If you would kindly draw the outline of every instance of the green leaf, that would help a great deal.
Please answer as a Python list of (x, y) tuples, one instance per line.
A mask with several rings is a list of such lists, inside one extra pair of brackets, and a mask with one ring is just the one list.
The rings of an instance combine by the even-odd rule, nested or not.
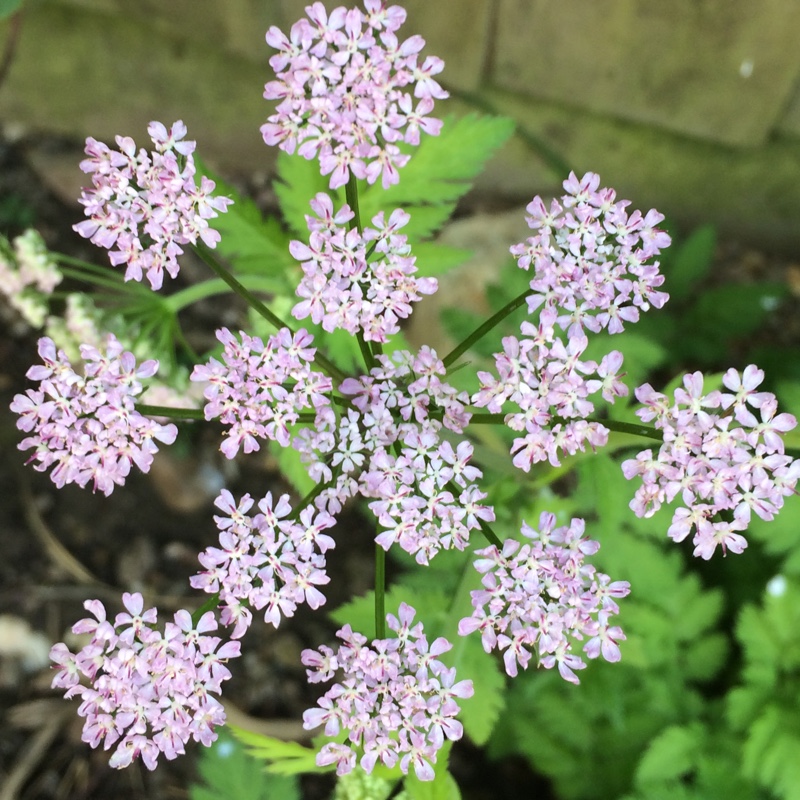
[(458, 199), (470, 189), (472, 180), (482, 171), (486, 162), (513, 133), (514, 123), (512, 119), (471, 114), (459, 119), (448, 117), (439, 136), (424, 138), (418, 148), (405, 148), (412, 156), (408, 163), (400, 172), (400, 182), (384, 190), (378, 183), (367, 187), (360, 196), (361, 216), (365, 223), (382, 210), (387, 212), (396, 207), (404, 207), (411, 214), (411, 221), (404, 231), (412, 241), (432, 235), (450, 217)]
[(449, 772), (444, 771), (433, 781), (421, 781), (411, 774), (404, 782), (406, 797), (410, 800), (461, 800), (461, 794), (457, 783)]
[(453, 247), (435, 242), (418, 242), (413, 245), (412, 253), (416, 258), (417, 275), (421, 277), (435, 277), (467, 261), (473, 253), (467, 249)]
[(328, 771), (328, 768), (321, 768), (316, 765), (316, 750), (292, 741), (285, 741), (250, 731), (228, 724), (227, 727), (235, 737), (244, 747), (248, 755), (255, 759), (267, 762), (266, 768), (268, 772), (287, 776), (305, 773), (318, 773)]
[(770, 704), (750, 727), (743, 751), (742, 770), (745, 776), (753, 778), (762, 785), (773, 790), (778, 796), (787, 800), (800, 800), (800, 738), (797, 733), (797, 726), (795, 714), (789, 715), (782, 709)]
[(5, 19), (9, 17), (20, 9), (24, 1), (25, 0), (0, 0), (0, 20)]
[(230, 197), (234, 201), (226, 211), (211, 221), (211, 226), (220, 233), (221, 239), (217, 247), (218, 252), (233, 264), (237, 272), (247, 272), (284, 278), (287, 293), (292, 293), (293, 287), (285, 273), (288, 268), (296, 267), (296, 263), (289, 252), (289, 238), (275, 219), (265, 219), (254, 202), (238, 193), (233, 187), (211, 171), (195, 157), (199, 175), (207, 176), (217, 183), (216, 194)]
[[(460, 700), (461, 713), (458, 718), (462, 723), (466, 733), (475, 745), (482, 746), (488, 741), (505, 705), (505, 674), (500, 667), (496, 658), (484, 651), (478, 633), (465, 637), (458, 637), (452, 652), (445, 655), (444, 660), (456, 668), (458, 680), (469, 679), (473, 680), (474, 696)], [(448, 658), (455, 651), (455, 657)]]
[(446, 767), (451, 746), (451, 742), (446, 742), (438, 754), (437, 763), (435, 767), (435, 778), (431, 781), (420, 781), (411, 769), (404, 781), (404, 789), (408, 800), (461, 800), (461, 795), (458, 785)]
[[(315, 482), (308, 474), (307, 467), (302, 461), (299, 452), (292, 447), (284, 447), (272, 440), (268, 445), (271, 453), (277, 460), (281, 476), (290, 482), (301, 497), (306, 495), (316, 486)], [(305, 426), (290, 426), (290, 435), (294, 437), (296, 431)]]
[[(279, 201), (283, 217), (293, 234), (307, 242), (308, 232), (305, 216), (312, 213), (309, 202), (321, 191), (335, 198), (338, 194), (328, 189), (329, 178), (320, 175), (318, 160), (308, 160), (296, 154), (290, 155), (281, 150), (277, 159), (277, 174), (278, 180), (274, 182), (273, 186)], [(335, 199), (333, 204), (338, 208), (341, 204)]]
[(300, 800), (300, 793), (296, 778), (285, 775), (266, 775), (261, 764), (246, 754), (243, 747), (232, 737), (222, 732), (216, 742), (210, 747), (202, 751), (198, 764), (198, 771), (204, 782), (202, 786), (192, 786), (189, 791), (190, 800)]
[(677, 248), (673, 253), (669, 263), (664, 269), (665, 283), (664, 289), (669, 293), (673, 301), (685, 299), (690, 296), (694, 286), (706, 277), (712, 265), (716, 244), (716, 232), (713, 226), (706, 225), (695, 229), (683, 243), (679, 244)]
[(694, 641), (689, 641), (684, 660), (687, 677), (702, 681), (710, 680), (715, 677), (725, 663), (730, 650), (728, 638), (721, 633), (702, 635)]
[(786, 296), (787, 288), (781, 284), (764, 283), (753, 285), (727, 285), (716, 287), (702, 293), (694, 304), (682, 317), (680, 348), (681, 353), (695, 362), (699, 359), (705, 362), (719, 361), (725, 357), (731, 341), (745, 341), (762, 326), (768, 314), (774, 313), (775, 303)]
[[(416, 609), (417, 613), (416, 622), (425, 622), (425, 632), (430, 640), (431, 634), (429, 629), (433, 620), (441, 616), (448, 605), (448, 597), (436, 587), (430, 587), (426, 590), (412, 590), (400, 583), (391, 587), (385, 594), (385, 611), (397, 615), (400, 603), (404, 602)], [(355, 630), (371, 638), (375, 628), (374, 592), (369, 592), (363, 596), (355, 598), (339, 607), (330, 613), (331, 618), (340, 625), (349, 624)]]
[(651, 741), (636, 770), (636, 783), (656, 782), (666, 779), (675, 779), (691, 771), (694, 766), (696, 754), (703, 742), (704, 728), (698, 725), (684, 727), (675, 725), (667, 728)]

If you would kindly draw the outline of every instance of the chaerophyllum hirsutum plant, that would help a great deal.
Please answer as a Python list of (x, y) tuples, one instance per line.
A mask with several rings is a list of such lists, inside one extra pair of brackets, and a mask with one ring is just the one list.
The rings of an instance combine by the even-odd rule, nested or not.
[[(592, 173), (564, 180), (564, 196), (549, 202), (537, 197), (527, 206), (530, 237), (509, 250), (530, 279), (525, 290), (447, 353), (404, 347), (401, 326), (424, 296), (437, 292), (437, 281), (419, 268), (406, 234), (410, 213), (390, 206), (364, 220), (359, 207), (366, 191), (397, 188), (422, 136), (438, 136), (443, 123), (430, 115), (447, 94), (436, 80), (444, 63), (423, 53), (422, 37), (399, 38), (406, 12), (379, 0), (365, 0), (363, 9), (309, 7), (287, 35), (273, 27), (267, 33), (274, 75), (263, 95), (278, 105), (261, 130), (266, 143), (316, 162), (329, 190), (308, 198), (307, 234), (288, 245), (300, 276), (289, 322), (260, 298), (257, 283), (235, 275), (217, 255), (220, 221), (233, 201), (215, 194), (215, 182), (198, 171), (184, 124), (150, 123), (151, 151), (119, 136), (114, 149), (90, 137), (81, 167), (93, 183), (80, 197), (87, 218), (74, 229), (108, 252), (111, 264), (156, 292), (179, 273), (179, 258), (187, 246), (274, 331), (267, 337), (222, 328), (216, 332), (221, 348), (190, 373), (199, 400), (193, 409), (152, 403), (158, 361), (138, 358), (114, 335), (83, 345), (72, 359), (47, 336), (39, 340), (40, 363), (26, 373), (38, 385), (13, 400), (29, 461), (60, 487), (72, 482), (110, 495), (134, 467), (147, 472), (159, 447), (174, 442), (178, 429), (168, 418), (216, 420), (224, 427), (220, 450), (229, 460), (270, 443), (295, 451), (313, 488), (305, 497), (234, 495), (223, 488), (216, 500), (218, 541), (202, 552), (191, 585), (209, 596), (197, 611), (180, 610), (163, 627), (138, 592), (121, 597), (125, 610), (112, 618), (98, 599), (84, 603), (91, 616), (72, 627), (89, 640), (77, 653), (57, 643), (53, 685), (80, 699), (84, 741), (111, 751), (111, 765), (123, 768), (139, 756), (148, 768), (182, 753), (190, 739), (210, 745), (226, 718), (219, 696), (254, 615), (277, 627), (303, 603), (316, 610), (325, 604), (326, 554), (335, 547), (337, 514), (358, 498), (376, 520), (374, 631), (342, 625), (336, 644), (302, 652), (309, 681), (327, 687), (316, 706), (304, 712), (304, 728), (325, 731), (315, 762), (344, 774), (381, 766), (432, 781), (438, 754), (463, 735), (459, 705), (474, 694), (472, 678), (445, 664), (459, 637), (477, 637), (486, 653), (498, 652), (508, 677), (538, 665), (575, 684), (587, 658), (618, 662), (625, 634), (614, 621), (630, 584), (597, 571), (589, 561), (599, 548), (580, 517), (562, 524), (547, 510), (514, 531), (498, 530), (468, 433), (474, 425), (506, 426), (514, 433), (509, 458), (525, 474), (540, 462), (559, 467), (562, 457), (606, 446), (610, 429), (640, 436), (649, 446), (621, 465), (626, 478), (640, 482), (630, 509), (641, 518), (677, 500), (668, 536), (678, 543), (691, 537), (696, 557), (743, 552), (752, 514), (770, 521), (795, 490), (800, 464), (785, 452), (782, 436), (797, 424), (760, 385), (765, 375), (754, 365), (707, 382), (699, 371), (688, 375), (669, 396), (646, 384), (634, 388), (641, 425), (601, 418), (595, 404), (628, 395), (621, 352), (611, 350), (598, 361), (583, 357), (593, 333), (616, 334), (668, 300), (657, 258), (670, 243), (658, 211), (634, 212)], [(422, 571), (448, 550), (471, 551), (481, 588), (471, 591), (472, 612), (436, 639), (425, 632), (422, 610), (402, 601), (386, 609), (385, 557), (394, 548), (410, 555)], [(494, 371), (478, 370), (472, 394), (451, 386), (448, 375), (469, 368), (466, 352), (520, 307), (528, 311), (517, 332), (498, 343)], [(345, 369), (320, 346), (342, 331), (358, 345), (359, 369)], [(9, 295), (58, 282), (22, 265), (4, 278)]]

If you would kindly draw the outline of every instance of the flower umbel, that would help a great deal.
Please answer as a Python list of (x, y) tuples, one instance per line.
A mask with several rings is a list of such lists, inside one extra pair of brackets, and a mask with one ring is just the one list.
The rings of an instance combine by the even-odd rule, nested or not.
[[(112, 624), (107, 618), (105, 608), (99, 600), (86, 601), (84, 607), (94, 615), (73, 625), (74, 634), (91, 634), (91, 641), (74, 654), (62, 643), (51, 649), (51, 658), (59, 667), (51, 685), (66, 689), (65, 697), (81, 697), (78, 714), (85, 718), (82, 739), (93, 747), (115, 748), (110, 760), (111, 767), (124, 768), (139, 755), (148, 769), (155, 769), (160, 752), (169, 760), (185, 752), (184, 747), (190, 738), (209, 746), (216, 738), (215, 727), (225, 722), (225, 711), (213, 694), (219, 694), (222, 682), (231, 677), (225, 662), (241, 654), (239, 641), (222, 644), (221, 638), (208, 634), (218, 628), (213, 612), (207, 611), (195, 625), (188, 610), (177, 611), (162, 633), (151, 627), (158, 621), (155, 607), (145, 611), (141, 594), (126, 594), (122, 597), (126, 611), (117, 615)], [(89, 682), (89, 687), (80, 682), (82, 678)]]
[(153, 289), (161, 289), (164, 270), (174, 279), (180, 269), (176, 258), (183, 253), (182, 245), (195, 244), (199, 239), (213, 249), (221, 236), (209, 226), (209, 221), (225, 210), (232, 200), (213, 196), (214, 182), (204, 176), (197, 187), (193, 155), (195, 141), (184, 141), (187, 127), (179, 120), (168, 131), (162, 123), (152, 121), (147, 128), (156, 149), (149, 153), (143, 149), (138, 149), (130, 137), (115, 137), (119, 150), (113, 150), (92, 138), (88, 137), (85, 152), (91, 157), (81, 162), (81, 170), (92, 175), (93, 189), (84, 189), (80, 200), (89, 219), (75, 225), (74, 229), (83, 237), (110, 251), (109, 257), (112, 265), (126, 264), (125, 279), (141, 281), (145, 273)]
[(772, 520), (783, 505), (785, 496), (793, 494), (800, 474), (800, 462), (785, 454), (782, 435), (797, 426), (794, 415), (777, 412), (777, 400), (772, 393), (755, 391), (764, 379), (764, 372), (750, 364), (741, 375), (730, 368), (722, 379), (723, 389), (703, 394), (704, 375), (699, 372), (684, 376), (683, 386), (675, 389), (673, 402), (646, 383), (635, 390), (636, 397), (645, 406), (636, 413), (644, 422), (652, 421), (663, 432), (664, 441), (656, 455), (649, 449), (624, 462), (622, 468), (626, 478), (642, 476), (642, 482), (629, 506), (639, 517), (649, 517), (665, 503), (680, 497), (682, 504), (674, 513), (668, 535), (679, 543), (693, 532), (694, 555), (709, 560), (719, 545), (723, 552), (741, 553), (748, 544), (742, 533), (749, 525), (752, 512), (764, 520)]
[(328, 682), (341, 669), (342, 676), (319, 701), (317, 707), (304, 712), (304, 726), (308, 731), (324, 724), (326, 735), (335, 736), (341, 731), (348, 731), (347, 744), (332, 743), (324, 745), (317, 757), (317, 765), (336, 764), (339, 775), (352, 771), (360, 752), (360, 766), (370, 774), (379, 760), (389, 768), (398, 763), (404, 775), (412, 768), (420, 780), (432, 780), (438, 751), (447, 739), (454, 741), (461, 738), (464, 728), (455, 718), (460, 710), (457, 699), (473, 696), (472, 680), (456, 681), (455, 669), (449, 669), (437, 658), (452, 648), (452, 644), (441, 636), (429, 645), (421, 622), (414, 625), (415, 609), (401, 602), (398, 617), (387, 615), (387, 625), (395, 634), (395, 638), (377, 639), (368, 644), (366, 638), (347, 625), (336, 633), (343, 643), (336, 652), (327, 647), (303, 651), (302, 658), (310, 682)]
[(533, 651), (540, 666), (551, 668), (557, 665), (562, 678), (574, 683), (580, 682), (574, 670), (586, 668), (583, 659), (573, 652), (574, 643), (589, 638), (582, 651), (590, 658), (602, 657), (611, 662), (620, 660), (619, 642), (626, 638), (620, 627), (609, 625), (610, 617), (620, 611), (614, 599), (626, 596), (631, 588), (626, 581), (610, 582), (610, 578), (584, 563), (585, 556), (597, 552), (600, 544), (583, 536), (585, 525), (582, 519), (572, 519), (569, 526), (556, 526), (555, 514), (542, 513), (538, 531), (523, 523), (522, 534), (528, 541), (506, 540), (500, 552), (495, 545), (476, 551), (475, 569), (483, 575), (483, 589), (472, 592), (473, 614), (459, 622), (459, 634), (463, 636), (479, 629), (485, 652), (501, 649), (507, 675), (517, 676), (518, 666), (527, 669)]
[(327, 513), (308, 506), (293, 516), (288, 495), (282, 495), (275, 503), (270, 492), (258, 502), (259, 513), (253, 516), (247, 514), (255, 501), (248, 495), (244, 495), (238, 505), (228, 490), (223, 490), (214, 503), (225, 515), (214, 517), (220, 532), (219, 547), (209, 547), (198, 557), (205, 570), (191, 579), (192, 587), (219, 594), (222, 624), (234, 625), (233, 638), (241, 638), (252, 621), (252, 608), (264, 612), (264, 620), (277, 628), (283, 618), (293, 616), (297, 606), (304, 602), (314, 610), (326, 602), (319, 588), (329, 582), (324, 554), (335, 546), (334, 540), (322, 531), (335, 526), (335, 520)]
[(73, 482), (83, 487), (92, 480), (95, 489), (109, 496), (115, 485), (123, 485), (133, 463), (147, 473), (157, 450), (156, 440), (170, 445), (178, 434), (174, 424), (163, 425), (143, 416), (135, 410), (134, 399), (142, 393), (141, 379), (153, 376), (158, 368), (158, 361), (150, 360), (137, 366), (132, 354), (124, 351), (117, 339), (109, 333), (105, 353), (87, 345), (82, 345), (81, 354), (85, 367), (85, 376), (75, 372), (63, 351), (57, 351), (53, 341), (45, 336), (39, 340), (39, 353), (45, 363), (30, 368), (26, 377), (40, 382), (40, 387), (15, 396), (10, 409), (20, 415), (16, 427), (31, 434), (18, 445), (21, 450), (35, 448), (29, 459), (40, 472), (52, 467), (51, 478), (58, 488)]
[(0, 291), (29, 325), (39, 328), (43, 325), (48, 309), (48, 298), (63, 277), (56, 263), (48, 251), (40, 234), (31, 228), (10, 242), (0, 234)]
[(418, 145), (421, 131), (437, 136), (443, 123), (429, 116), (436, 100), (449, 96), (433, 77), (443, 70), (443, 61), (433, 56), (420, 60), (425, 41), (418, 34), (400, 43), (396, 35), (407, 15), (401, 6), (386, 6), (385, 0), (364, 0), (364, 10), (339, 7), (328, 13), (320, 1), (306, 7), (307, 16), (294, 24), (288, 37), (273, 25), (265, 36), (268, 44), (279, 52), (269, 60), (278, 78), (265, 85), (264, 98), (279, 101), (276, 110), (260, 130), (266, 143), (309, 159), (318, 158), (322, 174), (331, 176), (329, 185), (332, 190), (346, 184), (351, 174), (372, 184), (380, 177), (384, 188), (399, 182), (398, 170), (411, 158), (399, 149), (398, 142)]
[(438, 290), (436, 279), (415, 276), (417, 268), (405, 235), (396, 232), (409, 222), (409, 215), (401, 209), (396, 209), (386, 222), (383, 211), (371, 221), (375, 228), (366, 227), (363, 232), (342, 226), (354, 216), (347, 204), (334, 214), (331, 198), (320, 192), (310, 204), (318, 216), (306, 216), (310, 234), (309, 245), (293, 240), (290, 245), (291, 254), (301, 263), (304, 275), (297, 289), (297, 294), (302, 300), (294, 306), (292, 313), (297, 320), (309, 317), (328, 331), (342, 329), (352, 333), (362, 333), (366, 341), (387, 342), (387, 336), (399, 332), (399, 320), (409, 317), (414, 303)]

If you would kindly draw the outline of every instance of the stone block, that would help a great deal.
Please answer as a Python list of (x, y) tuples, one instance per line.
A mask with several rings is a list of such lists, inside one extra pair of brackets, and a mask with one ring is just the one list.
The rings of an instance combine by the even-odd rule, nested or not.
[(779, 118), (800, 73), (800, 4), (790, 0), (669, 0), (500, 0), (493, 82), (500, 87), (590, 110), (657, 125), (685, 134), (735, 145), (756, 145), (764, 141)]
[(88, 135), (110, 142), (116, 134), (131, 135), (140, 145), (147, 142), (146, 125), (153, 118), (169, 124), (180, 118), (188, 125), (189, 137), (198, 140), (199, 151), (217, 165), (228, 170), (270, 165), (275, 158), (271, 148), (265, 146), (258, 129), (271, 111), (261, 94), (270, 71), (266, 61), (260, 66), (211, 44), (179, 38), (134, 17), (121, 17), (103, 9), (45, 3), (28, 6), (15, 58), (0, 96), (0, 119), (25, 130), (42, 129), (82, 138)]

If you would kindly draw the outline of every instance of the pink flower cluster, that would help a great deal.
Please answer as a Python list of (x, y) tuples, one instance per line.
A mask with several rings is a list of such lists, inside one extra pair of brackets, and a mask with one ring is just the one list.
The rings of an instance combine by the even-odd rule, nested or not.
[(337, 736), (342, 730), (347, 731), (349, 744), (335, 742), (324, 745), (316, 758), (318, 766), (336, 764), (339, 776), (352, 771), (356, 763), (356, 746), (361, 751), (360, 766), (369, 774), (379, 761), (390, 768), (398, 763), (404, 775), (412, 766), (419, 780), (433, 780), (437, 754), (446, 738), (453, 741), (461, 738), (464, 728), (455, 718), (460, 710), (457, 699), (473, 696), (473, 684), (468, 680), (456, 682), (455, 668), (447, 669), (438, 658), (453, 647), (445, 638), (439, 638), (429, 645), (421, 623), (413, 624), (416, 611), (403, 602), (399, 608), (399, 618), (387, 614), (387, 625), (396, 635), (392, 638), (374, 640), (368, 646), (366, 637), (346, 626), (336, 633), (343, 643), (336, 651), (324, 646), (317, 651), (304, 650), (302, 656), (310, 682), (328, 682), (339, 669), (343, 674), (341, 681), (334, 684), (318, 702), (318, 707), (304, 712), (304, 727), (310, 730), (324, 724), (327, 736)]
[[(559, 453), (571, 454), (605, 445), (609, 431), (601, 423), (586, 420), (595, 408), (589, 397), (599, 391), (608, 403), (627, 394), (627, 388), (619, 379), (623, 356), (614, 350), (598, 363), (580, 359), (589, 343), (585, 331), (618, 333), (624, 329), (623, 322), (637, 322), (640, 310), (662, 306), (669, 297), (656, 289), (664, 282), (656, 262), (647, 263), (669, 243), (669, 237), (654, 226), (664, 218), (653, 209), (643, 218), (639, 211), (627, 215), (627, 201), (614, 202), (615, 194), (611, 189), (598, 189), (600, 177), (588, 172), (579, 182), (573, 172), (564, 184), (567, 194), (547, 207), (538, 196), (529, 205), (528, 225), (539, 233), (511, 249), (521, 268), (534, 271), (527, 300), (530, 313), (538, 312), (538, 323), (522, 322), (522, 338), (510, 336), (503, 339), (503, 352), (495, 355), (498, 378), (487, 372), (478, 372), (482, 388), (471, 398), (474, 405), (500, 414), (508, 401), (520, 409), (506, 414), (506, 425), (526, 435), (516, 438), (512, 446), (513, 464), (526, 472), (539, 460), (560, 466)], [(557, 330), (566, 331), (566, 342)]]
[(626, 209), (630, 201), (615, 201), (615, 191), (609, 188), (598, 189), (600, 178), (595, 173), (588, 173), (579, 180), (572, 172), (563, 185), (567, 193), (559, 200), (553, 199), (548, 207), (538, 195), (527, 207), (527, 224), (538, 234), (510, 248), (520, 268), (535, 271), (530, 286), (534, 293), (527, 299), (530, 313), (541, 307), (539, 322), (549, 328), (557, 324), (572, 337), (585, 329), (595, 332), (606, 329), (612, 334), (624, 330), (624, 322), (637, 322), (640, 310), (647, 311), (650, 307), (661, 308), (669, 296), (657, 289), (665, 282), (657, 261), (652, 261), (670, 242), (669, 235), (655, 226), (665, 218), (653, 208), (644, 217), (638, 210), (628, 216)]
[(620, 627), (609, 625), (610, 618), (620, 611), (614, 599), (626, 596), (631, 588), (625, 581), (611, 582), (607, 575), (596, 572), (594, 567), (584, 563), (585, 556), (593, 554), (600, 548), (598, 542), (583, 537), (585, 525), (583, 519), (573, 519), (568, 526), (556, 527), (555, 514), (542, 513), (538, 531), (523, 523), (522, 534), (528, 541), (506, 540), (501, 552), (493, 545), (476, 552), (475, 568), (482, 574), (483, 589), (471, 593), (474, 613), (459, 623), (458, 631), (463, 637), (479, 629), (485, 652), (501, 649), (507, 675), (517, 676), (518, 666), (527, 669), (533, 648), (539, 665), (549, 669), (557, 665), (562, 678), (577, 684), (579, 680), (574, 671), (586, 667), (582, 658), (573, 652), (574, 642), (589, 638), (582, 650), (590, 658), (603, 657), (612, 663), (621, 659), (618, 642), (626, 638)]
[(252, 621), (251, 607), (264, 612), (264, 620), (278, 628), (282, 617), (292, 617), (298, 604), (305, 602), (314, 610), (323, 605), (326, 599), (317, 587), (330, 582), (325, 570), (325, 553), (336, 545), (334, 540), (322, 532), (336, 523), (333, 517), (310, 506), (293, 516), (288, 495), (282, 495), (274, 505), (271, 492), (258, 502), (259, 513), (252, 517), (247, 514), (255, 501), (246, 493), (238, 505), (228, 490), (223, 490), (214, 503), (225, 515), (213, 517), (220, 531), (219, 547), (209, 547), (198, 557), (205, 570), (191, 579), (192, 587), (211, 593), (219, 593), (222, 624), (235, 625), (232, 638), (241, 638)]
[[(113, 623), (107, 620), (105, 608), (99, 600), (86, 601), (84, 607), (95, 616), (77, 622), (72, 629), (75, 634), (88, 634), (92, 639), (74, 655), (62, 642), (51, 649), (51, 659), (59, 666), (51, 685), (66, 689), (65, 697), (81, 697), (78, 714), (85, 718), (82, 739), (93, 747), (115, 748), (110, 760), (111, 767), (123, 768), (139, 755), (148, 769), (154, 769), (160, 752), (170, 760), (185, 752), (185, 744), (191, 739), (208, 745), (217, 738), (213, 728), (225, 722), (224, 708), (213, 695), (221, 692), (221, 683), (231, 677), (226, 662), (240, 654), (240, 642), (227, 642), (220, 647), (222, 639), (208, 634), (218, 628), (213, 612), (207, 611), (195, 625), (188, 611), (179, 610), (161, 633), (152, 627), (157, 621), (156, 608), (144, 610), (142, 595), (125, 593), (122, 599), (127, 612), (118, 613)], [(81, 684), (81, 677), (89, 680), (91, 688)]]
[(290, 252), (301, 263), (304, 274), (296, 293), (303, 300), (294, 306), (292, 313), (297, 320), (309, 317), (328, 331), (342, 329), (354, 334), (362, 331), (366, 341), (387, 342), (387, 336), (399, 332), (398, 320), (407, 318), (412, 312), (411, 304), (436, 291), (439, 286), (434, 278), (414, 278), (417, 269), (406, 236), (395, 232), (408, 223), (410, 215), (397, 208), (386, 222), (382, 212), (371, 221), (376, 228), (365, 228), (363, 233), (342, 226), (355, 216), (347, 204), (338, 213), (334, 213), (332, 200), (320, 192), (310, 204), (318, 217), (306, 216), (311, 238), (308, 245), (298, 241), (291, 241)]
[(112, 265), (126, 264), (125, 279), (141, 281), (145, 272), (153, 290), (162, 287), (164, 269), (175, 279), (180, 269), (176, 257), (183, 253), (182, 245), (195, 244), (199, 238), (209, 247), (215, 247), (221, 236), (209, 226), (209, 221), (225, 210), (232, 201), (227, 198), (211, 196), (216, 184), (204, 176), (196, 186), (193, 154), (195, 141), (182, 141), (186, 133), (186, 126), (179, 120), (168, 131), (162, 123), (152, 121), (147, 129), (156, 149), (149, 153), (143, 149), (138, 150), (130, 137), (115, 137), (119, 150), (113, 150), (89, 136), (85, 151), (90, 157), (80, 164), (82, 171), (92, 175), (93, 189), (84, 189), (80, 200), (89, 219), (75, 225), (74, 229), (83, 237), (110, 251), (109, 256)]
[(483, 473), (469, 463), (473, 453), (472, 445), (464, 440), (455, 448), (439, 434), (443, 427), (460, 434), (470, 419), (464, 406), (468, 398), (443, 381), (446, 370), (432, 349), (423, 347), (416, 356), (404, 350), (378, 357), (378, 364), (368, 375), (345, 380), (339, 388), (354, 406), (338, 418), (332, 408), (320, 408), (314, 428), (303, 429), (294, 442), (315, 481), (332, 484), (315, 499), (318, 506), (336, 514), (346, 499), (358, 493), (373, 500), (369, 506), (384, 529), (375, 540), (386, 550), (395, 542), (424, 565), (441, 549), (466, 548), (470, 531), (495, 518), (492, 508), (482, 503), (486, 496), (474, 483)]
[(265, 142), (310, 160), (318, 156), (322, 175), (331, 175), (329, 187), (335, 189), (348, 182), (350, 174), (374, 184), (380, 176), (385, 189), (399, 180), (398, 171), (410, 158), (400, 152), (397, 142), (418, 145), (421, 131), (436, 136), (441, 129), (442, 121), (429, 117), (436, 100), (449, 96), (434, 79), (444, 66), (441, 60), (432, 56), (419, 63), (424, 39), (416, 34), (401, 43), (395, 34), (406, 19), (406, 11), (398, 6), (387, 6), (385, 0), (364, 0), (365, 11), (336, 7), (329, 15), (320, 1), (306, 7), (307, 17), (293, 24), (289, 38), (273, 25), (265, 36), (268, 44), (280, 52), (269, 59), (278, 79), (265, 84), (264, 98), (279, 101), (275, 112), (261, 128)]
[(95, 489), (109, 496), (115, 485), (123, 485), (133, 462), (146, 473), (157, 450), (156, 440), (170, 445), (176, 439), (177, 429), (173, 424), (162, 425), (135, 411), (134, 400), (143, 390), (140, 380), (155, 375), (159, 363), (152, 359), (137, 366), (133, 354), (125, 351), (114, 335), (108, 334), (105, 354), (88, 345), (80, 346), (85, 375), (77, 375), (63, 351), (57, 351), (53, 341), (45, 336), (39, 340), (39, 353), (44, 363), (30, 368), (26, 377), (40, 382), (40, 387), (15, 396), (10, 409), (20, 415), (16, 427), (31, 434), (18, 445), (21, 450), (35, 448), (30, 458), (38, 472), (52, 468), (51, 478), (58, 488), (73, 482), (83, 487), (91, 480)]
[(668, 535), (675, 541), (683, 541), (693, 530), (694, 555), (709, 560), (718, 545), (725, 552), (741, 553), (748, 543), (741, 534), (748, 526), (753, 512), (763, 520), (772, 520), (783, 505), (784, 497), (793, 494), (800, 474), (800, 462), (785, 454), (782, 435), (797, 426), (795, 416), (777, 412), (777, 400), (772, 393), (755, 391), (764, 379), (764, 372), (750, 364), (741, 375), (730, 368), (722, 378), (723, 389), (703, 393), (704, 377), (700, 371), (684, 376), (683, 386), (675, 389), (673, 402), (647, 384), (636, 389), (636, 397), (645, 406), (636, 413), (645, 422), (654, 421), (655, 427), (663, 432), (664, 441), (656, 455), (648, 449), (622, 464), (626, 479), (641, 475), (642, 483), (629, 506), (639, 517), (649, 517), (665, 503), (680, 497), (683, 505), (675, 509)]
[(303, 329), (293, 335), (286, 327), (270, 337), (265, 346), (260, 338), (240, 333), (241, 343), (228, 329), (217, 330), (217, 337), (224, 346), (222, 363), (211, 357), (207, 365), (197, 365), (190, 377), (191, 381), (209, 382), (204, 394), (208, 401), (203, 412), (207, 420), (218, 418), (230, 428), (220, 449), (230, 459), (242, 448), (246, 454), (260, 449), (259, 439), (273, 439), (286, 448), (290, 442), (288, 426), (296, 423), (303, 409), (316, 409), (329, 404), (330, 379), (322, 373), (311, 370), (315, 349), (311, 345), (314, 338)]

